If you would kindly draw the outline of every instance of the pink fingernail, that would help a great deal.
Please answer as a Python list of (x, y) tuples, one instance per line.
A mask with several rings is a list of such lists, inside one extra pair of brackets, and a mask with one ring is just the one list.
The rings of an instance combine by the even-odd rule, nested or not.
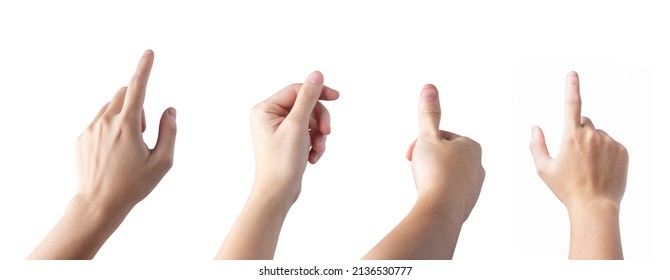
[(422, 92), (422, 99), (425, 101), (434, 101), (437, 99), (438, 93), (432, 89), (424, 89)]
[(176, 118), (176, 109), (172, 108), (168, 108), (167, 113), (170, 116), (174, 118)]
[(308, 77), (308, 82), (319, 85), (323, 84), (323, 75), (318, 71), (313, 71)]

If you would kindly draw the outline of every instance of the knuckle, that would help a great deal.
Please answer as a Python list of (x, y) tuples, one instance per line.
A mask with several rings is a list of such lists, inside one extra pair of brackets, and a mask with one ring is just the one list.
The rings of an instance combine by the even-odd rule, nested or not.
[(262, 102), (255, 105), (251, 108), (250, 113), (252, 117), (255, 115), (262, 113), (266, 111), (267, 106), (266, 102)]
[(100, 118), (93, 129), (94, 131), (96, 127), (104, 129), (104, 128), (112, 126), (113, 122), (114, 122), (114, 118), (113, 116), (108, 114), (104, 114), (104, 115), (100, 117)]
[(136, 121), (135, 118), (128, 114), (121, 114), (120, 118), (119, 120), (122, 127), (127, 127), (131, 125)]
[(626, 147), (623, 145), (619, 143), (618, 144), (620, 148), (619, 151), (620, 151), (620, 155), (625, 158), (628, 159), (629, 157), (629, 153)]
[(137, 89), (138, 88), (142, 88), (146, 87), (146, 81), (137, 77), (134, 77), (129, 83), (128, 88), (133, 88)]
[(471, 146), (474, 151), (478, 156), (481, 160), (482, 151), (482, 148), (480, 144), (476, 142), (473, 141), (472, 145)]
[(617, 142), (612, 138), (605, 134), (600, 134), (604, 140), (604, 142), (608, 144), (608, 145), (612, 145), (616, 146), (617, 144)]
[(316, 88), (312, 87), (304, 87), (302, 91), (302, 98), (309, 100), (317, 99), (320, 95), (320, 93)]
[(172, 153), (168, 153), (164, 151), (160, 151), (162, 152), (157, 153), (153, 159), (154, 163), (154, 165), (157, 169), (164, 170), (169, 170), (173, 167), (174, 161), (174, 157)]
[(473, 147), (475, 147), (475, 149), (481, 153), (482, 149), (482, 148), (481, 144), (476, 141), (472, 140), (473, 139), (468, 138), (472, 143)]
[(164, 121), (166, 122), (162, 122), (161, 125), (160, 129), (162, 129), (166, 132), (171, 135), (176, 135), (177, 131), (177, 125), (175, 121)]
[(439, 119), (441, 116), (441, 111), (438, 109), (434, 107), (428, 107), (430, 108), (425, 108), (422, 110), (421, 111), (421, 116), (425, 118), (435, 119)]
[(581, 97), (578, 95), (567, 95), (565, 98), (565, 102), (568, 103), (577, 105), (581, 104)]
[(177, 133), (177, 127), (175, 123), (173, 122), (171, 122), (164, 125), (163, 129), (165, 129), (168, 134), (172, 135), (176, 135)]
[(161, 160), (162, 167), (167, 170), (171, 169), (173, 167), (174, 163), (174, 161), (172, 155)]
[(591, 130), (585, 130), (582, 136), (583, 136), (583, 138), (586, 142), (586, 143), (590, 145), (594, 145), (597, 143), (598, 137), (597, 138), (598, 134)]
[(155, 165), (158, 169), (163, 170), (169, 170), (173, 167), (174, 161), (172, 156), (159, 156), (159, 157), (156, 161)]

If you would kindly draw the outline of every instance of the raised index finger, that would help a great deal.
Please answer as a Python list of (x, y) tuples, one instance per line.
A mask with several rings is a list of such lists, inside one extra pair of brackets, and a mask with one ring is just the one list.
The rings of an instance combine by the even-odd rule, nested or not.
[(565, 121), (564, 126), (567, 128), (576, 128), (581, 126), (581, 100), (579, 86), (579, 79), (577, 73), (573, 71), (568, 73), (566, 78), (565, 99)]
[(150, 50), (146, 50), (140, 60), (135, 73), (129, 82), (123, 107), (122, 112), (131, 116), (135, 116), (139, 120), (142, 112), (144, 99), (145, 99), (146, 88), (150, 74), (154, 58), (154, 53)]

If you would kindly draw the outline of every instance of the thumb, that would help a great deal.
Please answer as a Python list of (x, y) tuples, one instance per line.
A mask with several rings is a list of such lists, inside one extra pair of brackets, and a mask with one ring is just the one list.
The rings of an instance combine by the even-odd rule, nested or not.
[(163, 114), (160, 121), (158, 138), (155, 147), (152, 152), (152, 157), (154, 157), (160, 162), (164, 162), (168, 164), (168, 169), (172, 166), (176, 136), (177, 129), (176, 122), (176, 110), (173, 108), (167, 108)]
[(324, 78), (321, 72), (317, 71), (313, 71), (308, 77), (299, 90), (294, 104), (287, 118), (291, 118), (304, 123), (306, 127), (308, 126), (310, 117), (314, 108), (320, 97), (323, 89)]
[(420, 135), (440, 135), (439, 127), (441, 116), (441, 111), (438, 92), (435, 86), (431, 84), (428, 84), (423, 87), (421, 94), (419, 108), (419, 129)]
[(546, 144), (544, 135), (542, 130), (537, 126), (533, 126), (532, 131), (532, 136), (530, 145), (530, 149), (537, 169), (539, 170), (545, 166), (551, 159)]

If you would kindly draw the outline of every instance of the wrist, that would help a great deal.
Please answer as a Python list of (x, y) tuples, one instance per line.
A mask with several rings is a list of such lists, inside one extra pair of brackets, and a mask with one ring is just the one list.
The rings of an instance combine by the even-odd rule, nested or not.
[(415, 209), (424, 213), (422, 214), (428, 217), (433, 217), (439, 220), (448, 223), (451, 227), (456, 226), (460, 228), (465, 221), (465, 208), (462, 203), (452, 202), (441, 198), (441, 196), (432, 194), (420, 194), (416, 202)]
[[(249, 199), (251, 201), (255, 204), (272, 207), (279, 211), (283, 211), (287, 212), (297, 199), (300, 188), (292, 186), (288, 184), (276, 183), (271, 183), (268, 181), (257, 179), (254, 183)], [(299, 191), (292, 191), (296, 189)]]
[(112, 206), (89, 198), (84, 195), (76, 194), (70, 201), (66, 210), (66, 215), (70, 215), (75, 216), (82, 221), (93, 226), (102, 228), (107, 227), (112, 227), (116, 228), (125, 218), (132, 208), (133, 207), (112, 207)]
[(608, 200), (594, 200), (587, 203), (572, 204), (568, 209), (570, 220), (570, 246), (569, 259), (622, 259), (623, 255), (620, 236), (619, 221), (619, 202)]
[(618, 220), (620, 206), (619, 202), (607, 199), (590, 199), (592, 200), (582, 201), (578, 202), (566, 203), (566, 207), (568, 211), (569, 216), (571, 220), (595, 217), (602, 217), (617, 218)]

